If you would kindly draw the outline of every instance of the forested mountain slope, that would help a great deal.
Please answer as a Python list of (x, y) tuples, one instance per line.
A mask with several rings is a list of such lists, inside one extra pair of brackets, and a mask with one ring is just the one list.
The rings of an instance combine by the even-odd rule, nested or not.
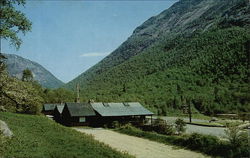
[(4, 61), (7, 67), (8, 73), (12, 76), (21, 79), (22, 77), (23, 70), (28, 69), (32, 71), (34, 78), (40, 84), (44, 87), (49, 88), (57, 88), (63, 85), (64, 83), (58, 79), (51, 73), (42, 66), (41, 65), (37, 63), (21, 57), (17, 55), (11, 54), (3, 54), (7, 59)]
[(200, 111), (209, 114), (214, 113), (227, 112), (250, 111), (249, 80), (249, 70), (250, 20), (250, 6), (248, 0), (180, 0), (171, 7), (157, 16), (151, 18), (134, 30), (133, 35), (116, 50), (96, 65), (67, 84), (65, 87), (73, 89), (78, 82), (81, 88), (81, 94), (84, 100), (90, 99), (106, 101), (139, 101), (153, 109), (159, 114), (166, 114), (168, 111), (180, 109), (183, 104), (190, 104)]

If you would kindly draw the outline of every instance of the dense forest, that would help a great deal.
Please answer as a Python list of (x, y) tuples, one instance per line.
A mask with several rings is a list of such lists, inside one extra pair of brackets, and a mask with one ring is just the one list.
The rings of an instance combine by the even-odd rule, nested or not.
[(73, 90), (76, 84), (80, 84), (82, 101), (86, 101), (90, 99), (97, 101), (111, 102), (118, 101), (139, 101), (158, 114), (163, 115), (182, 110), (183, 105), (190, 104), (194, 110), (207, 114), (241, 112), (250, 112), (249, 60), (250, 35), (249, 22), (249, 2), (244, 0), (215, 1), (211, 0), (188, 1), (182, 0), (174, 5), (169, 9), (157, 16), (151, 18), (135, 30), (133, 35), (116, 50), (99, 63), (66, 85), (65, 87)]

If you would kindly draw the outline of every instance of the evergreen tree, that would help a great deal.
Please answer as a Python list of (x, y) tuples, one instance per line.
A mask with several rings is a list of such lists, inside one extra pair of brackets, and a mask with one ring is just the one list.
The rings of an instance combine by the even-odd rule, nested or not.
[(33, 81), (33, 75), (31, 71), (32, 70), (26, 69), (24, 70), (23, 71), (22, 81), (27, 81), (28, 82)]

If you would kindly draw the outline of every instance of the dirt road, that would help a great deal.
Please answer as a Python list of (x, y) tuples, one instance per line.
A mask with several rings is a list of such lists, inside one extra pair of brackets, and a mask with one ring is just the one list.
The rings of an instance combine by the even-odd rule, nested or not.
[(160, 143), (136, 137), (118, 133), (113, 131), (102, 129), (93, 129), (73, 128), (80, 132), (93, 135), (95, 139), (106, 144), (120, 151), (123, 151), (135, 156), (138, 158), (204, 158), (205, 156), (199, 153), (194, 152), (192, 151), (181, 149), (177, 149), (174, 147), (169, 145), (165, 145)]

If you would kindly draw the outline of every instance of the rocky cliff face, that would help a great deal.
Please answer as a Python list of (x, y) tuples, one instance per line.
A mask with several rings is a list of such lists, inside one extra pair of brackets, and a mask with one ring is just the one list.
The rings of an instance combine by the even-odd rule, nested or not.
[(92, 80), (94, 76), (95, 77), (108, 71), (113, 67), (119, 65), (128, 60), (132, 57), (137, 55), (141, 53), (146, 49), (156, 43), (164, 39), (169, 39), (184, 35), (187, 36), (193, 34), (193, 33), (202, 31), (203, 32), (215, 26), (220, 22), (227, 23), (233, 25), (239, 25), (250, 26), (249, 3), (247, 0), (181, 0), (171, 7), (158, 15), (150, 18), (140, 26), (136, 28), (131, 36), (120, 46), (113, 52), (108, 56), (100, 62), (85, 72), (80, 75), (74, 80), (68, 83), (69, 87), (74, 87), (76, 83), (73, 81), (79, 80), (83, 83), (87, 84), (88, 80)]
[(187, 100), (200, 111), (209, 113), (214, 112), (219, 112), (232, 111), (238, 109), (245, 111), (250, 108), (249, 103), (248, 90), (243, 87), (247, 87), (249, 79), (246, 75), (250, 73), (248, 68), (249, 58), (248, 50), (250, 43), (250, 2), (247, 0), (180, 0), (171, 7), (158, 15), (151, 18), (135, 29), (133, 33), (126, 41), (107, 57), (84, 73), (64, 86), (73, 90), (76, 84), (80, 84), (83, 98), (105, 101), (121, 101), (136, 100), (142, 102), (151, 107), (157, 109), (159, 114), (165, 114), (167, 110), (178, 109)]
[(7, 67), (8, 73), (12, 76), (21, 79), (23, 70), (28, 69), (32, 71), (34, 78), (39, 83), (44, 87), (49, 88), (57, 88), (63, 85), (64, 83), (58, 79), (51, 73), (42, 66), (41, 65), (37, 63), (21, 57), (17, 55), (11, 54), (4, 54), (4, 55), (7, 59), (6, 58), (5, 63)]

